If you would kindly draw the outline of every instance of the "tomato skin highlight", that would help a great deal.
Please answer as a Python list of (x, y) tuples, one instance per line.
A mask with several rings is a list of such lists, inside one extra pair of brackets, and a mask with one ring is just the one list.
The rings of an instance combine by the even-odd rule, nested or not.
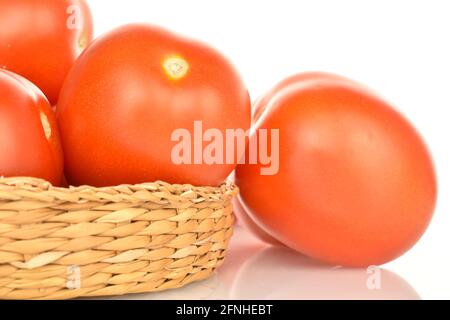
[(61, 86), (69, 70), (80, 53), (93, 38), (93, 24), (91, 14), (87, 3), (83, 0), (0, 0), (0, 67), (21, 75), (31, 81), (41, 89), (52, 104), (56, 104)]
[(333, 80), (337, 82), (342, 82), (351, 83), (356, 85), (356, 83), (351, 80), (335, 74), (323, 72), (305, 72), (292, 75), (284, 79), (280, 82), (267, 93), (259, 98), (253, 105), (252, 110), (252, 123), (255, 124), (259, 120), (270, 103), (274, 99), (276, 95), (281, 94), (286, 89), (288, 90), (294, 86), (300, 83), (305, 84), (309, 82), (314, 82), (318, 80)]
[(63, 168), (63, 159), (62, 150), (59, 139), (59, 134), (55, 116), (48, 101), (39, 89), (23, 77), (4, 70), (0, 70), (0, 151), (0, 176), (9, 177), (16, 177), (20, 176), (42, 178), (57, 186), (61, 183)]
[(437, 197), (437, 185), (433, 162), (425, 144), (412, 125), (388, 104), (366, 88), (354, 82), (319, 76), (314, 79), (294, 81), (269, 98), (264, 112), (257, 124), (257, 128), (280, 129), (280, 172), (273, 176), (260, 176), (260, 165), (239, 165), (236, 171), (236, 180), (241, 192), (241, 197), (251, 216), (265, 231), (284, 244), (302, 253), (328, 263), (354, 267), (383, 264), (396, 258), (413, 246), (425, 231), (432, 217)]
[(185, 129), (194, 137), (193, 127), (194, 121), (201, 121), (204, 129), (215, 128), (225, 136), (226, 129), (241, 129), (246, 130), (250, 127), (251, 105), (248, 92), (237, 72), (222, 55), (205, 45), (153, 26), (136, 24), (121, 27), (98, 39), (83, 53), (69, 74), (63, 87), (57, 109), (57, 113), (66, 159), (66, 174), (69, 182), (76, 185), (87, 184), (98, 186), (148, 182), (162, 180), (172, 183), (188, 183), (196, 185), (217, 185), (223, 182), (236, 166), (237, 160), (230, 164), (176, 164), (172, 161), (171, 152), (176, 143), (171, 141), (171, 134), (178, 129)]

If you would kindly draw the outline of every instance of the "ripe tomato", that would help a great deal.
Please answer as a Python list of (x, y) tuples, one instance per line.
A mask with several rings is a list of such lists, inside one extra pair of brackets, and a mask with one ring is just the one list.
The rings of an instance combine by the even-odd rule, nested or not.
[(241, 196), (253, 219), (280, 242), (310, 256), (330, 263), (351, 266), (365, 266), (384, 263), (397, 257), (414, 245), (422, 235), (430, 221), (435, 205), (437, 189), (434, 169), (430, 155), (424, 143), (411, 124), (389, 105), (363, 86), (334, 76), (316, 76), (308, 80), (302, 79), (293, 82), (269, 97), (263, 107), (267, 108), (258, 122), (258, 128), (280, 129), (280, 168), (278, 174), (271, 176), (260, 176), (260, 165), (239, 165), (236, 171), (236, 181), (241, 191)]
[[(310, 72), (308, 73), (303, 73), (294, 75), (285, 79), (278, 84), (268, 93), (256, 101), (252, 109), (252, 124), (255, 125), (266, 109), (268, 104), (275, 95), (289, 86), (298, 82), (305, 82), (310, 80), (314, 81), (320, 78), (331, 78), (337, 81), (349, 81), (349, 80), (336, 75), (317, 72)], [(237, 217), (237, 221), (247, 229), (255, 236), (262, 241), (277, 246), (281, 243), (255, 223), (249, 215), (248, 210), (239, 196), (233, 199), (233, 206), (234, 212)]]
[(28, 176), (46, 179), (55, 185), (59, 185), (62, 177), (63, 165), (62, 150), (60, 144), (58, 131), (54, 114), (49, 103), (41, 91), (29, 81), (20, 76), (5, 70), (0, 70), (0, 151), (0, 176), (10, 177), (21, 176)]
[(92, 39), (92, 19), (88, 6), (84, 0), (0, 0), (0, 67), (18, 73), (36, 84), (45, 94), (52, 104), (56, 103), (60, 89), (67, 73), (80, 53)]
[(233, 198), (232, 202), (234, 215), (237, 217), (237, 223), (245, 228), (253, 235), (258, 239), (265, 243), (277, 246), (281, 245), (280, 242), (266, 232), (257, 225), (248, 214), (248, 209), (244, 205), (241, 200), (239, 196), (234, 198)]
[(340, 82), (346, 82), (356, 84), (349, 79), (334, 74), (321, 72), (306, 72), (293, 75), (285, 79), (280, 82), (266, 94), (259, 98), (254, 104), (252, 110), (252, 123), (256, 123), (261, 117), (263, 113), (267, 108), (268, 105), (273, 98), (285, 89), (289, 89), (290, 87), (299, 83), (305, 84), (310, 81), (316, 81), (319, 79), (328, 79)]
[[(57, 108), (57, 112), (66, 159), (66, 174), (70, 183), (100, 186), (163, 180), (173, 183), (189, 183), (199, 185), (218, 185), (235, 169), (237, 161), (210, 164), (202, 161), (198, 164), (176, 164), (172, 158), (172, 148), (177, 144), (170, 139), (175, 130), (184, 129), (191, 135), (192, 141), (189, 146), (193, 145), (197, 135), (193, 128), (195, 121), (202, 121), (204, 130), (214, 128), (225, 137), (226, 129), (248, 129), (250, 125), (250, 99), (247, 91), (237, 72), (221, 54), (202, 44), (179, 36), (159, 28), (145, 25), (128, 25), (120, 28), (95, 41), (81, 56), (69, 74), (62, 90)], [(200, 142), (203, 147), (209, 144)]]

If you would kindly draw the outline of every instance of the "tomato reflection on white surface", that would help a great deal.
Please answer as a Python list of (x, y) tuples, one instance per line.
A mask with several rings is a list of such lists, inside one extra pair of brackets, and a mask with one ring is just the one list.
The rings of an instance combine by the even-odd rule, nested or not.
[(289, 249), (280, 247), (269, 247), (257, 253), (243, 264), (236, 276), (230, 291), (230, 299), (293, 299), (358, 300), (376, 299), (397, 300), (412, 300), (421, 299), (418, 294), (404, 279), (392, 272), (381, 268), (359, 269), (333, 267), (316, 262)]

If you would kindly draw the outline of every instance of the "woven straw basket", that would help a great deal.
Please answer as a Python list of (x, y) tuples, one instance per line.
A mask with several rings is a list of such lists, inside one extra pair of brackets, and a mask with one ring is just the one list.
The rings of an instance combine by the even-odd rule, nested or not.
[(151, 292), (180, 287), (189, 283), (207, 278), (222, 263), (232, 231), (233, 219), (231, 201), (238, 191), (235, 186), (227, 184), (217, 187), (195, 187), (188, 185), (173, 185), (162, 182), (104, 188), (83, 187), (57, 188), (42, 180), (27, 178), (0, 178), (0, 299), (67, 299), (79, 297), (120, 295), (130, 293)]

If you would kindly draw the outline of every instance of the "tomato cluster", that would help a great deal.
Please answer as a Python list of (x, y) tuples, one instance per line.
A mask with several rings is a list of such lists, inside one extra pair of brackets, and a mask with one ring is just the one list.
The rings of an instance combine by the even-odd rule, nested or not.
[(63, 155), (55, 116), (51, 110), (51, 105), (56, 104), (59, 92), (69, 70), (83, 49), (89, 44), (93, 36), (92, 20), (89, 8), (84, 0), (66, 0), (62, 1), (46, 0), (0, 0), (0, 176), (31, 176), (45, 179), (59, 186), (63, 178)]
[[(423, 141), (411, 124), (392, 107), (363, 85), (339, 76), (325, 73), (302, 73), (286, 79), (251, 106), (249, 94), (237, 71), (223, 55), (203, 43), (181, 37), (158, 27), (139, 24), (123, 26), (91, 42), (93, 35), (92, 17), (85, 0), (0, 0), (0, 176), (28, 176), (46, 179), (55, 185), (61, 185), (65, 179), (72, 185), (109, 186), (163, 180), (168, 182), (218, 186), (235, 170), (235, 181), (241, 192), (235, 204), (240, 220), (263, 239), (273, 244), (283, 244), (307, 255), (329, 263), (353, 266), (364, 266), (384, 263), (397, 257), (413, 246), (425, 230), (433, 214), (437, 191), (435, 174), (431, 157)], [(263, 160), (239, 163), (238, 143), (230, 148), (220, 137), (228, 137), (229, 129), (252, 133), (242, 141), (250, 159), (251, 146), (261, 146), (262, 139), (259, 133), (276, 130), (279, 144), (270, 146), (267, 150), (276, 155), (276, 171), (265, 175)], [(173, 149), (176, 142), (187, 148)]]

